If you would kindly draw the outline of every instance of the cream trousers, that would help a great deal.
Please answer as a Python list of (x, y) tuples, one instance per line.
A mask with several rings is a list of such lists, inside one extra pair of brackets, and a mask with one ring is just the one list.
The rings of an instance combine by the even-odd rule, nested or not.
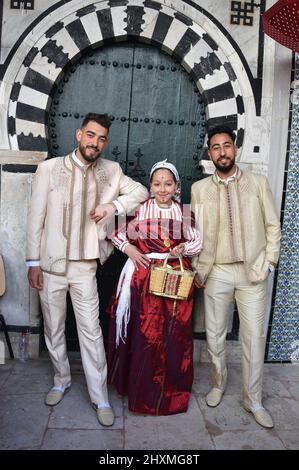
[(54, 369), (54, 385), (65, 388), (71, 381), (69, 361), (67, 355), (65, 332), (66, 308), (66, 293), (70, 291), (77, 326), (82, 362), (91, 401), (97, 404), (108, 402), (107, 385), (107, 366), (102, 333), (99, 321), (99, 303), (96, 278), (97, 265), (95, 260), (89, 261), (69, 261), (66, 276), (61, 276), (44, 273), (44, 286), (40, 293), (40, 297), (44, 320), (44, 330), (45, 340)]
[(247, 279), (243, 263), (236, 263), (232, 264), (215, 264), (207, 280), (204, 291), (205, 321), (208, 351), (212, 362), (212, 374), (213, 386), (225, 390), (227, 376), (226, 359), (226, 339), (229, 315), (229, 308), (232, 302), (236, 300), (240, 322), (240, 337), (242, 348), (243, 392), (243, 399), (250, 407), (254, 404), (261, 404), (262, 396), (262, 381), (265, 345), (264, 319), (265, 309), (266, 283), (251, 284)]

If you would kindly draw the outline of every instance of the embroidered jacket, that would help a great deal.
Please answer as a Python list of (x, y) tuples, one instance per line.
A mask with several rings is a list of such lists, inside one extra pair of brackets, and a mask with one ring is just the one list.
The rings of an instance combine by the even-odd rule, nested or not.
[[(240, 233), (244, 264), (249, 280), (254, 283), (262, 282), (267, 276), (270, 263), (276, 264), (278, 260), (280, 244), (280, 225), (270, 187), (266, 177), (238, 170), (236, 181), (228, 184), (236, 185), (240, 226)], [(193, 184), (191, 191), (191, 202), (196, 221), (203, 239), (203, 249), (198, 257), (193, 258), (193, 267), (197, 270), (203, 281), (208, 277), (216, 258), (217, 246), (220, 223), (220, 217), (226, 213), (224, 208), (220, 206), (220, 185), (215, 174)], [(226, 246), (228, 252), (231, 246)]]
[(101, 222), (97, 224), (91, 220), (89, 213), (99, 204), (109, 203), (115, 200), (123, 207), (125, 213), (132, 211), (137, 205), (148, 197), (148, 192), (141, 184), (124, 175), (118, 163), (101, 158), (93, 165), (85, 166), (81, 168), (75, 164), (74, 160), (69, 156), (55, 158), (42, 162), (37, 169), (29, 211), (27, 229), (27, 261), (39, 260), (42, 269), (53, 274), (65, 275), (67, 260), (83, 260), (99, 258), (102, 265), (111, 253), (113, 248), (111, 242), (106, 239), (106, 224)]

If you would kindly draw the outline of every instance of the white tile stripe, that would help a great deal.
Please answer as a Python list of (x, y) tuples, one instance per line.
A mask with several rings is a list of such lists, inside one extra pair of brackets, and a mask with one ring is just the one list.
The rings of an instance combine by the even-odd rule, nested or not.
[(184, 35), (188, 28), (185, 24), (181, 22), (176, 19), (174, 19), (170, 26), (170, 27), (163, 42), (163, 49), (167, 48), (172, 51), (174, 50), (181, 39)]
[(81, 21), (87, 35), (91, 44), (94, 44), (102, 42), (103, 40), (102, 32), (101, 31), (96, 13), (94, 12), (89, 14), (82, 17), (81, 16)]
[(19, 135), (22, 133), (26, 136), (28, 136), (31, 132), (34, 137), (42, 136), (40, 137), (45, 138), (46, 138), (46, 126), (43, 124), (25, 120), (17, 119), (16, 120), (16, 134)]
[(228, 115), (237, 114), (237, 107), (236, 100), (237, 99), (233, 98), (231, 99), (223, 100), (221, 101), (209, 104), (207, 108), (207, 119), (215, 118), (216, 117), (220, 117), (224, 115)]
[(68, 54), (70, 58), (76, 55), (80, 52), (80, 50), (74, 42), (68, 32), (65, 28), (63, 28), (55, 34), (52, 38), (53, 41), (56, 41), (56, 44), (58, 47), (61, 46), (63, 47), (62, 51)]
[(35, 71), (46, 77), (50, 80), (54, 82), (55, 82), (61, 72), (62, 68), (56, 66), (54, 62), (50, 63), (48, 61), (48, 57), (44, 56), (43, 57), (39, 51), (32, 63), (30, 64), (30, 68)]
[(43, 109), (46, 109), (49, 98), (49, 95), (43, 93), (32, 88), (23, 85), (20, 90), (18, 101), (19, 102), (33, 106)]
[(127, 16), (125, 11), (126, 7), (122, 6), (119, 7), (115, 7), (111, 9), (112, 22), (113, 26), (114, 34), (115, 37), (126, 37), (128, 32), (124, 29), (127, 27), (127, 22), (123, 21)]
[(154, 31), (159, 12), (156, 10), (151, 9), (147, 8), (144, 8), (145, 14), (142, 19), (146, 22), (141, 25), (143, 32), (139, 35), (142, 37), (146, 38), (151, 39)]

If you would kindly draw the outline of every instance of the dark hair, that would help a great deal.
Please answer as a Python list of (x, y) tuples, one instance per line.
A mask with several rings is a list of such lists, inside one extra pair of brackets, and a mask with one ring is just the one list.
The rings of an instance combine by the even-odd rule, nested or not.
[(177, 182), (176, 178), (174, 174), (169, 168), (163, 167), (158, 167), (158, 168), (154, 170), (150, 177), (150, 183), (152, 183), (153, 177), (155, 173), (159, 170), (168, 170), (171, 174), (175, 183), (177, 183)]
[(112, 123), (111, 118), (106, 114), (88, 113), (84, 118), (82, 124), (82, 128), (86, 126), (90, 121), (93, 121), (105, 128), (109, 131), (109, 129)]
[(208, 135), (207, 146), (210, 147), (210, 142), (212, 137), (217, 134), (224, 133), (229, 135), (233, 142), (234, 143), (235, 143), (236, 135), (233, 130), (229, 127), (224, 125), (220, 126), (220, 125), (213, 128), (212, 128), (208, 131)]

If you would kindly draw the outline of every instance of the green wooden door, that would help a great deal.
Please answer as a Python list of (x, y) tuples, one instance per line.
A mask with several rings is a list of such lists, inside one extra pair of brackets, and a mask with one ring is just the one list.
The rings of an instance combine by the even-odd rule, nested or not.
[[(84, 115), (89, 112), (107, 113), (112, 116), (113, 121), (109, 137), (109, 144), (105, 150), (105, 157), (119, 162), (124, 172), (148, 186), (149, 170), (156, 161), (166, 158), (177, 166), (182, 182), (182, 200), (187, 204), (190, 200), (190, 189), (192, 182), (200, 178), (199, 157), (203, 145), (205, 130), (205, 115), (204, 106), (195, 84), (184, 69), (171, 57), (157, 48), (136, 43), (125, 43), (100, 48), (88, 53), (67, 69), (54, 94), (49, 112), (49, 156), (64, 155), (72, 151), (76, 145), (74, 130), (80, 126)], [(101, 322), (105, 333), (107, 329), (106, 306), (125, 258), (117, 252), (103, 268), (99, 269), (99, 287), (101, 303)], [(73, 349), (77, 349), (77, 343), (74, 320), (71, 313), (68, 317), (67, 334), (68, 346)]]

